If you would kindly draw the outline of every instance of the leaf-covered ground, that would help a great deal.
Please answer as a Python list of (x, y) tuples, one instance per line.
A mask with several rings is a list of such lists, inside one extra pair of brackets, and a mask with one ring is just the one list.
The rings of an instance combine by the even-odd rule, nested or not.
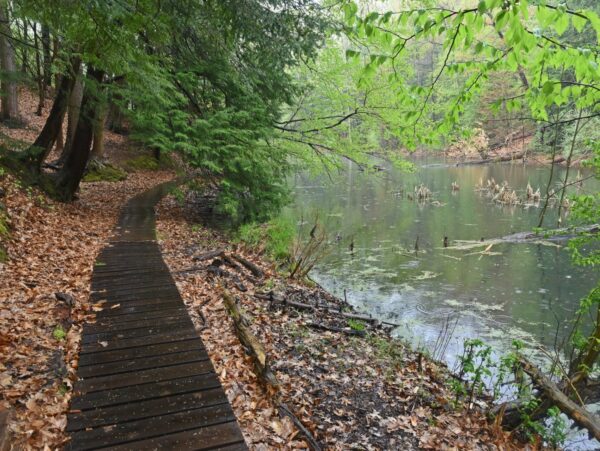
[(91, 311), (88, 302), (90, 278), (97, 253), (103, 247), (113, 228), (121, 206), (129, 197), (174, 176), (167, 172), (130, 174), (126, 181), (115, 183), (106, 182), (83, 184), (78, 201), (67, 205), (53, 202), (34, 190), (21, 188), (11, 176), (0, 177), (0, 189), (5, 193), (0, 200), (8, 217), (9, 235), (0, 237), (8, 255), (7, 262), (0, 265), (0, 389), (2, 394), (0, 406), (15, 408), (16, 420), (11, 426), (17, 443), (33, 449), (58, 448), (65, 440), (66, 413), (70, 398), (70, 388), (75, 377), (81, 328), (83, 322), (90, 318)]
[[(265, 347), (272, 368), (281, 384), (279, 396), (323, 447), (329, 449), (513, 449), (524, 448), (504, 432), (490, 425), (482, 413), (455, 406), (445, 382), (448, 376), (444, 369), (414, 353), (380, 329), (368, 330), (365, 337), (348, 335), (347, 322), (335, 313), (301, 311), (256, 298), (255, 293), (273, 292), (282, 297), (296, 302), (333, 305), (340, 302), (319, 288), (293, 284), (279, 276), (272, 266), (249, 250), (236, 247), (217, 231), (187, 223), (184, 208), (170, 197), (160, 204), (158, 227), (163, 253), (196, 326), (204, 341), (251, 449), (294, 449), (307, 447), (301, 433), (287, 417), (281, 417), (273, 401), (273, 394), (267, 393), (255, 373), (252, 362), (237, 338), (233, 324), (223, 304), (222, 291), (225, 287), (237, 296), (245, 314), (250, 317), (252, 330)], [(194, 261), (195, 257), (214, 250), (223, 250), (243, 256), (265, 270), (265, 278), (259, 282), (245, 268), (225, 263), (219, 258)], [(341, 328), (347, 332), (321, 331), (309, 326), (315, 322), (333, 328)]]

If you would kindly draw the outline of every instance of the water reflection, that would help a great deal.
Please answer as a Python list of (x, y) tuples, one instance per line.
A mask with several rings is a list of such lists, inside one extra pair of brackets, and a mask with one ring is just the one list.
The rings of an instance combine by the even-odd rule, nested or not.
[[(361, 173), (351, 165), (332, 182), (299, 175), (294, 179), (295, 205), (288, 213), (311, 224), (316, 215), (331, 233), (340, 237), (333, 252), (310, 273), (324, 287), (341, 296), (345, 288), (349, 301), (359, 308), (402, 325), (396, 332), (417, 345), (432, 349), (439, 338), (439, 331), (450, 318), (458, 318), (453, 337), (442, 357), (452, 366), (465, 338), (481, 338), (501, 350), (509, 348), (512, 340), (518, 338), (532, 345), (539, 343), (551, 348), (567, 335), (571, 318), (581, 298), (595, 285), (598, 275), (595, 271), (572, 266), (569, 254), (564, 248), (534, 244), (506, 244), (494, 246), (490, 256), (476, 252), (445, 249), (442, 240), (476, 240), (503, 236), (511, 233), (530, 230), (538, 224), (539, 207), (501, 206), (475, 190), (477, 184), (490, 178), (500, 182), (505, 180), (523, 197), (528, 182), (534, 189), (545, 187), (549, 171), (547, 167), (524, 166), (519, 164), (473, 166), (423, 165), (412, 175), (390, 169), (379, 175)], [(420, 204), (398, 194), (412, 192), (421, 182), (431, 190), (436, 202)], [(547, 212), (547, 224), (557, 225), (557, 210)], [(583, 190), (598, 190), (597, 182), (591, 180), (584, 183)], [(452, 192), (451, 184), (456, 181), (461, 188)], [(354, 242), (353, 251), (349, 250), (349, 242)]]

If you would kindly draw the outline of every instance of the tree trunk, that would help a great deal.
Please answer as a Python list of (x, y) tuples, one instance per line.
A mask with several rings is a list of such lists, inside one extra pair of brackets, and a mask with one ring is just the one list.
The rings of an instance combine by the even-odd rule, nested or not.
[(83, 177), (90, 154), (90, 150), (93, 138), (94, 124), (97, 120), (97, 116), (99, 112), (100, 100), (98, 94), (98, 86), (93, 86), (102, 82), (104, 76), (104, 72), (89, 66), (87, 73), (87, 77), (90, 83), (84, 90), (80, 116), (76, 129), (71, 150), (65, 162), (57, 176), (56, 185), (57, 194), (60, 199), (66, 201), (71, 201), (74, 197), (80, 182)]
[(18, 99), (15, 60), (14, 51), (10, 43), (11, 31), (8, 16), (8, 4), (7, 0), (0, 0), (0, 66), (2, 70), (2, 91), (1, 112), (3, 120), (14, 120), (18, 119)]
[[(21, 45), (21, 55), (22, 59), (21, 64), (21, 71), (25, 76), (27, 73), (28, 47), (25, 45)], [(22, 24), (23, 35), (21, 38), (24, 42), (28, 42), (28, 29), (27, 22), (23, 19)]]
[(101, 160), (104, 156), (104, 131), (106, 118), (107, 114), (107, 110), (106, 106), (103, 102), (102, 104), (98, 106), (98, 111), (96, 120), (94, 124), (94, 131), (93, 142), (91, 154), (91, 157), (96, 160)]
[[(55, 149), (56, 151), (61, 153), (62, 156), (62, 152), (64, 149), (64, 140), (63, 123), (61, 123), (56, 141)], [(61, 81), (61, 76), (57, 74), (55, 78), (55, 82), (56, 86), (59, 86)], [(64, 123), (64, 119), (63, 117), (63, 121)]]
[(41, 116), (43, 112), (43, 108), (45, 107), (45, 96), (44, 75), (42, 69), (42, 65), (39, 48), (39, 39), (38, 35), (37, 24), (34, 22), (32, 25), (34, 36), (34, 45), (36, 48), (35, 54), (36, 68), (36, 77), (38, 89), (38, 96), (39, 100), (38, 105), (36, 112), (36, 116)]
[(58, 87), (55, 99), (49, 115), (43, 128), (28, 152), (32, 156), (36, 163), (36, 169), (39, 170), (59, 135), (66, 109), (68, 104), (68, 100), (73, 87), (75, 76), (79, 69), (80, 63), (80, 59), (73, 58), (68, 73), (64, 74)]
[(47, 25), (41, 24), (41, 38), (43, 50), (43, 83), (44, 89), (50, 88), (52, 82), (51, 73), (52, 59), (51, 46), (50, 31)]
[(80, 67), (71, 93), (69, 98), (68, 109), (67, 129), (64, 148), (59, 160), (59, 164), (62, 164), (68, 157), (71, 150), (76, 128), (78, 123), (80, 112), (83, 95), (83, 69)]

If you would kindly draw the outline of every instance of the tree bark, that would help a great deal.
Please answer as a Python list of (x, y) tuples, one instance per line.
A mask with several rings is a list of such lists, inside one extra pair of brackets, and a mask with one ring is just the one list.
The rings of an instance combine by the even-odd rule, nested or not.
[[(64, 140), (63, 123), (61, 123), (56, 141), (55, 149), (56, 151), (61, 153), (61, 155), (64, 148)], [(56, 86), (60, 86), (61, 76), (57, 74), (55, 82)], [(64, 123), (64, 118), (63, 121)]]
[(84, 89), (84, 93), (81, 108), (80, 117), (76, 129), (72, 145), (71, 151), (64, 164), (57, 176), (56, 185), (56, 193), (58, 198), (65, 201), (71, 201), (74, 197), (80, 182), (83, 177), (90, 154), (94, 128), (94, 124), (97, 120), (97, 116), (99, 112), (100, 100), (98, 93), (99, 89), (98, 84), (101, 83), (104, 77), (104, 71), (89, 67), (86, 76), (90, 83)]
[(36, 164), (36, 169), (39, 170), (59, 135), (62, 125), (70, 94), (73, 88), (75, 76), (79, 69), (80, 61), (78, 58), (73, 58), (68, 73), (64, 74), (58, 87), (54, 102), (45, 124), (42, 130), (29, 150), (29, 154), (32, 154)]
[(39, 48), (39, 40), (37, 28), (37, 24), (33, 21), (32, 27), (34, 34), (34, 45), (36, 48), (35, 54), (36, 68), (36, 77), (38, 89), (38, 96), (39, 100), (38, 105), (36, 112), (36, 116), (41, 116), (43, 112), (43, 108), (45, 107), (45, 95), (44, 76), (43, 72), (42, 65)]
[(72, 147), (72, 143), (79, 118), (83, 94), (83, 69), (80, 67), (71, 93), (69, 99), (68, 107), (67, 126), (65, 144), (59, 162), (61, 165), (67, 159)]
[(18, 119), (19, 113), (18, 109), (17, 74), (15, 63), (14, 51), (10, 43), (11, 32), (8, 14), (8, 0), (0, 0), (0, 66), (3, 72), (2, 81), (2, 91), (1, 112), (3, 120), (14, 120)]
[(43, 83), (44, 89), (50, 88), (52, 81), (52, 72), (51, 74), (52, 59), (51, 46), (50, 31), (47, 25), (43, 24), (41, 26), (41, 37), (43, 52)]
[(98, 106), (98, 110), (93, 132), (94, 132), (92, 149), (91, 153), (91, 157), (96, 160), (101, 160), (104, 156), (104, 130), (107, 113), (107, 109), (105, 103), (101, 101)]

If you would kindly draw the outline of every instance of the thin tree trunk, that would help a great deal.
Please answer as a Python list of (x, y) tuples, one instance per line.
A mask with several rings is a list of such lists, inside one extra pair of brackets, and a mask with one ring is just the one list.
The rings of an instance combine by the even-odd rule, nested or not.
[[(56, 151), (61, 153), (62, 156), (62, 152), (64, 149), (64, 134), (63, 130), (64, 118), (63, 116), (63, 122), (61, 122), (61, 126), (60, 126), (58, 135), (56, 141), (55, 149)], [(57, 74), (55, 78), (55, 82), (56, 86), (60, 86), (61, 76)]]
[[(25, 76), (27, 72), (28, 47), (25, 45), (20, 46), (21, 50), (21, 55), (22, 59), (21, 66), (21, 71)], [(22, 28), (23, 34), (22, 39), (24, 42), (28, 42), (28, 28), (26, 20), (22, 20)]]
[(51, 75), (52, 56), (51, 52), (51, 48), (50, 31), (47, 25), (41, 24), (41, 38), (43, 50), (43, 84), (45, 89), (51, 87), (52, 80)]
[(38, 106), (36, 112), (36, 116), (41, 116), (45, 105), (45, 95), (44, 76), (42, 70), (42, 66), (40, 54), (39, 50), (39, 40), (37, 28), (37, 24), (34, 22), (32, 26), (33, 31), (34, 35), (34, 45), (36, 48), (35, 54), (36, 68), (36, 77), (38, 89), (38, 93), (39, 99)]
[(83, 95), (83, 68), (80, 67), (76, 77), (72, 91), (69, 98), (67, 122), (67, 128), (64, 148), (59, 160), (59, 165), (65, 162), (68, 157), (71, 150), (77, 124), (79, 119), (81, 106)]
[(16, 79), (17, 73), (15, 63), (14, 51), (10, 43), (11, 31), (8, 16), (8, 0), (0, 0), (0, 66), (3, 72), (2, 81), (2, 120), (17, 120), (19, 115), (18, 106), (17, 79)]
[[(65, 201), (71, 201), (74, 197), (80, 182), (83, 177), (90, 153), (93, 136), (94, 123), (97, 121), (98, 109), (100, 105), (100, 100), (98, 94), (98, 86), (86, 86), (83, 97), (80, 117), (76, 129), (71, 151), (64, 164), (58, 174), (56, 182), (56, 189), (59, 198)], [(101, 83), (104, 76), (104, 72), (91, 67), (87, 70), (87, 77), (91, 84), (96, 84)]]
[(59, 135), (63, 120), (67, 107), (69, 97), (73, 87), (75, 76), (79, 69), (80, 61), (77, 57), (71, 60), (69, 72), (64, 74), (58, 87), (55, 99), (45, 124), (42, 130), (30, 148), (28, 154), (33, 157), (36, 164), (36, 169), (39, 170), (42, 164), (51, 150)]
[(96, 120), (94, 124), (94, 129), (93, 144), (91, 154), (91, 158), (97, 160), (101, 160), (104, 156), (104, 133), (105, 123), (107, 115), (107, 109), (105, 104), (101, 104), (98, 108), (99, 109)]

